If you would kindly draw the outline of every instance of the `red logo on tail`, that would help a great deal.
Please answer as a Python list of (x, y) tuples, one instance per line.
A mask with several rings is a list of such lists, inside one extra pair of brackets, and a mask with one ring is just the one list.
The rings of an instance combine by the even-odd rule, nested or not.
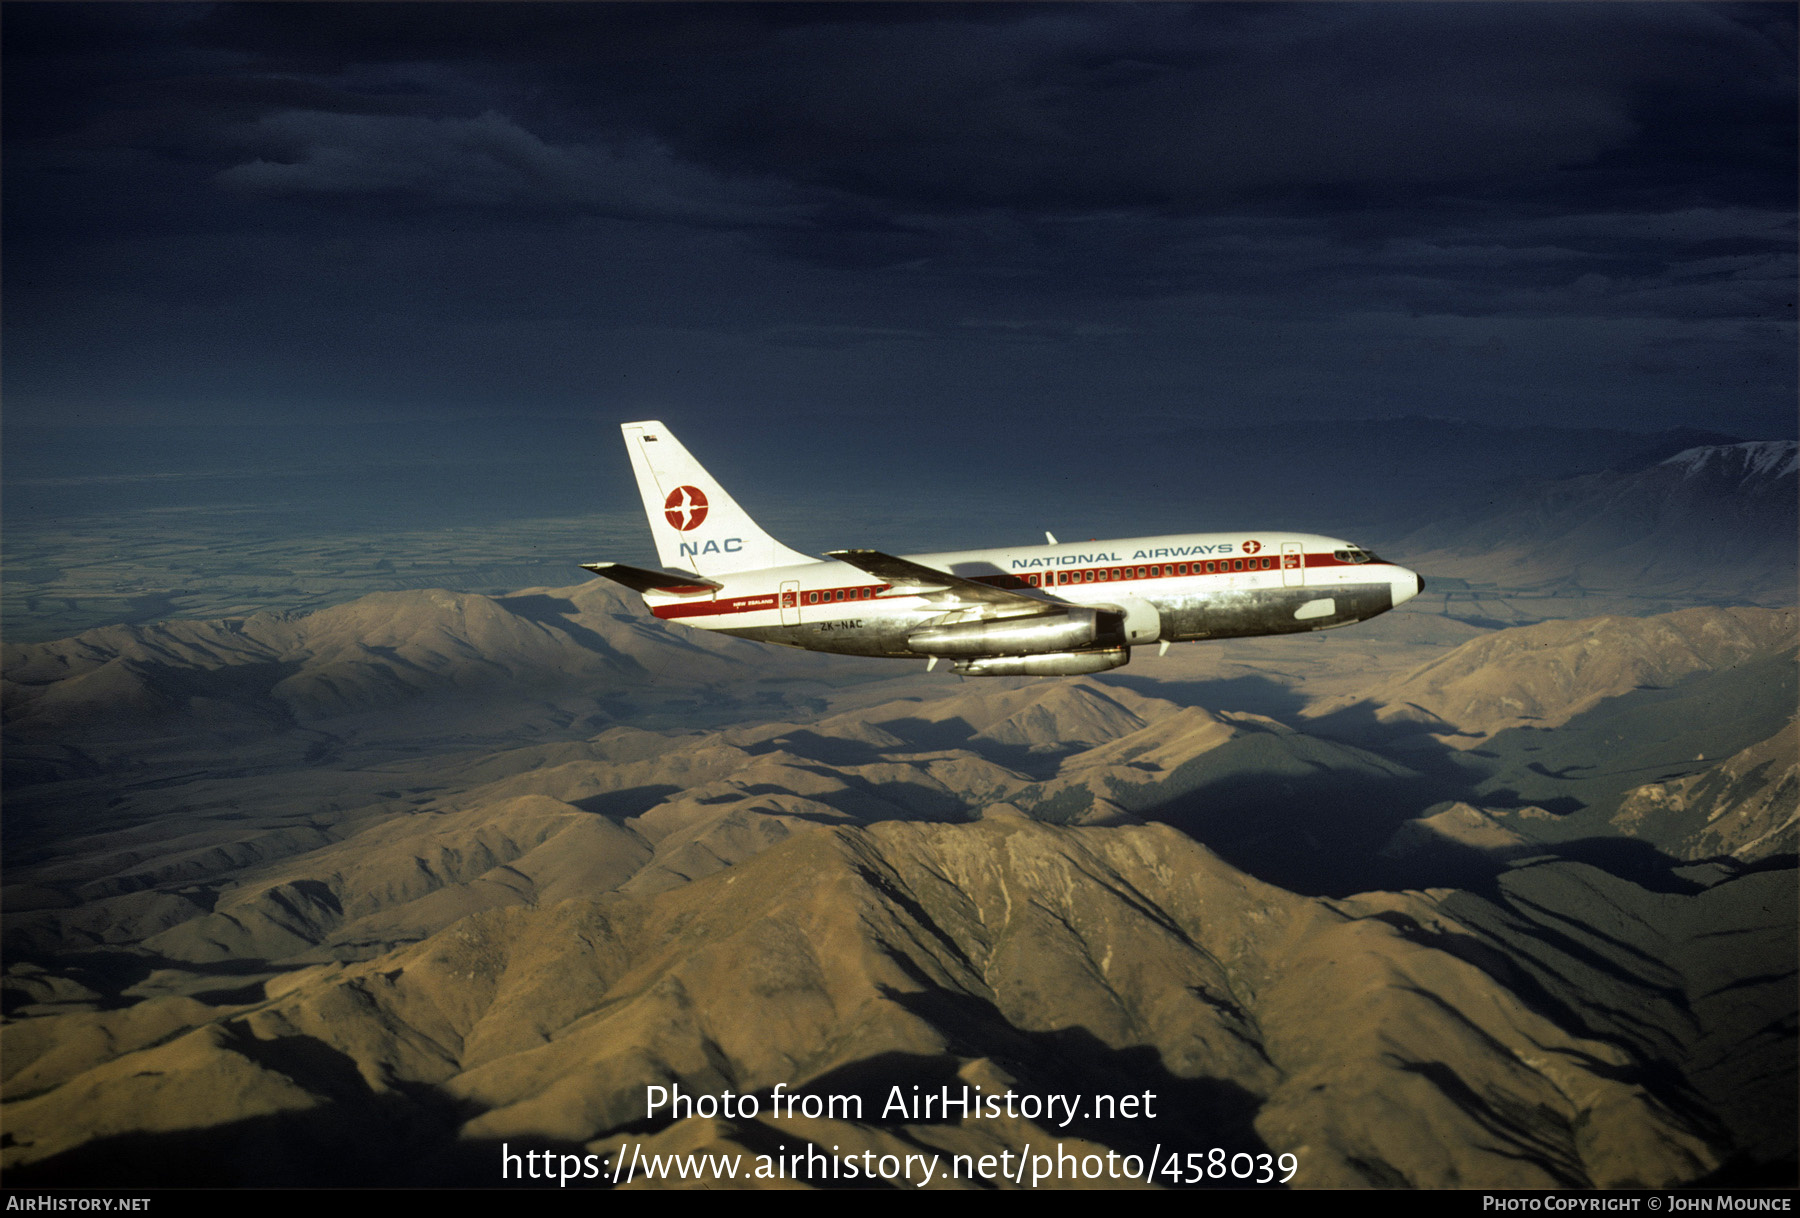
[(707, 499), (699, 489), (689, 486), (681, 486), (672, 491), (665, 500), (665, 514), (670, 524), (679, 531), (690, 531), (703, 523), (708, 511)]

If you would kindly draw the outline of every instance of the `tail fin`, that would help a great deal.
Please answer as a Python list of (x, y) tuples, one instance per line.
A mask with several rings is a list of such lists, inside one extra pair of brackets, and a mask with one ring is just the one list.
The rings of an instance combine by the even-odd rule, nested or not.
[(785, 547), (761, 529), (658, 420), (625, 423), (621, 427), (662, 566), (709, 575), (821, 561)]

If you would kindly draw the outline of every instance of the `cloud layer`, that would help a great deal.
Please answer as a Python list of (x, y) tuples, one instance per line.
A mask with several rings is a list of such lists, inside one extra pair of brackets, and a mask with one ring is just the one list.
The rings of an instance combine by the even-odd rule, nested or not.
[(24, 417), (205, 412), (836, 410), (956, 419), (975, 406), (1002, 418), (1244, 419), (1418, 412), (1631, 426), (1707, 425), (1759, 434), (1790, 427), (1794, 364), (1794, 14), (1784, 7), (1640, 5), (684, 6), (254, 5), (12, 7), (6, 49), (9, 399)]

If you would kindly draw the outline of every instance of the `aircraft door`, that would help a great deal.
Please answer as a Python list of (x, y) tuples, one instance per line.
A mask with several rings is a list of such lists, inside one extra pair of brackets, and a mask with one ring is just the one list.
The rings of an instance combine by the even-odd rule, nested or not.
[(1283, 585), (1291, 587), (1304, 586), (1305, 578), (1305, 563), (1302, 543), (1294, 542), (1283, 542), (1281, 546), (1282, 554)]
[(800, 623), (798, 581), (783, 581), (780, 590), (780, 609), (781, 621), (784, 626), (796, 625)]

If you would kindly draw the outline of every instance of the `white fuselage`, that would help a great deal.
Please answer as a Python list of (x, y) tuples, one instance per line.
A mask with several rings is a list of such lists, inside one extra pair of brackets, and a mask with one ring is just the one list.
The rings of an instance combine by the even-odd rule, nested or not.
[[(1118, 614), (1121, 645), (1311, 631), (1365, 620), (1416, 596), (1423, 584), (1416, 574), (1340, 540), (1309, 534), (1262, 532), (1251, 534), (1191, 534), (907, 556), (908, 561), (999, 588), (1009, 588), (1043, 604), (1038, 613), (1079, 605)], [(915, 589), (896, 588), (851, 563), (827, 560), (714, 576), (721, 587), (685, 593), (645, 592), (645, 599), (655, 616), (675, 623), (810, 649), (863, 655), (914, 656), (933, 654), (908, 638), (933, 626), (1030, 615), (1030, 604), (1015, 610), (946, 609)]]

